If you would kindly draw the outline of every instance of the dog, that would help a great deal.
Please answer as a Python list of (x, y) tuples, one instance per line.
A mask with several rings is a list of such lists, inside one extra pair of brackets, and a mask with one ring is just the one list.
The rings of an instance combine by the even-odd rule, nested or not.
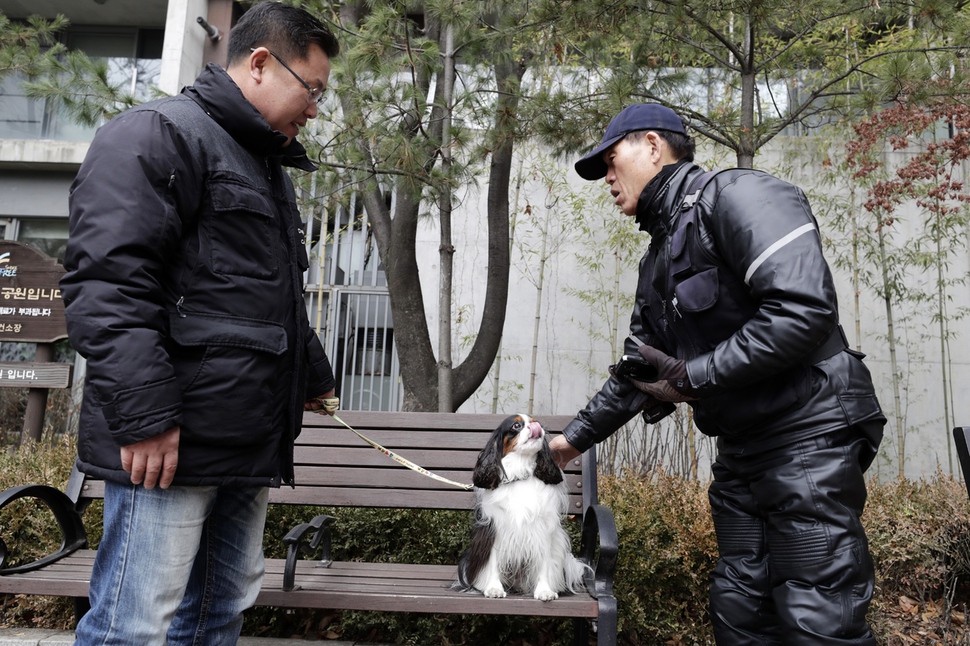
[(543, 601), (558, 599), (560, 593), (574, 593), (583, 589), (583, 576), (592, 569), (573, 556), (568, 535), (562, 526), (561, 519), (567, 508), (567, 485), (548, 445), (546, 434), (539, 422), (524, 414), (507, 417), (496, 429), (478, 457), (473, 475), (476, 497), (470, 547), (460, 559), (457, 580), (452, 587), (468, 592), (478, 591), (490, 598), (507, 597), (507, 590), (513, 589)]

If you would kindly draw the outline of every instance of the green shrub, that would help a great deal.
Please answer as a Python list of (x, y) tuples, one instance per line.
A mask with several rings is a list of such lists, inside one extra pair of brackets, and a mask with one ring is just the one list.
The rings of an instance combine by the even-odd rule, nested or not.
[[(19, 449), (15, 447), (0, 449), (0, 490), (27, 483), (47, 484), (62, 490), (66, 487), (76, 452), (76, 443), (74, 437), (62, 435), (55, 438), (46, 437), (39, 443), (29, 442)], [(56, 521), (44, 504), (31, 499), (21, 499), (5, 507), (0, 513), (0, 535), (10, 551), (6, 564), (13, 565), (30, 561), (55, 551), (60, 546), (60, 534)], [(3, 595), (3, 602), (0, 606), (0, 624), (32, 627), (67, 628), (73, 625), (73, 603), (70, 598)], [(100, 513), (95, 525), (100, 535)]]
[[(0, 387), (0, 446), (15, 447), (20, 443), (29, 392), (29, 388)], [(44, 422), (44, 432), (59, 436), (68, 432), (70, 412), (74, 410), (71, 389), (49, 389)]]
[[(863, 518), (877, 570), (876, 587), (870, 619), (875, 634), (886, 636), (886, 644), (925, 643), (968, 643), (970, 636), (964, 624), (970, 592), (965, 582), (970, 579), (970, 501), (966, 487), (949, 476), (940, 473), (925, 482), (904, 480), (870, 487), (869, 501)], [(924, 641), (907, 642), (898, 635), (919, 635)]]
[(619, 630), (627, 644), (659, 644), (667, 642), (707, 643), (712, 641), (706, 610), (708, 576), (716, 561), (717, 549), (705, 486), (698, 482), (661, 474), (653, 474), (649, 479), (632, 476), (619, 478), (605, 477), (600, 480), (600, 500), (614, 511), (620, 545), (614, 591), (619, 603)]
[[(970, 590), (963, 582), (970, 576), (970, 500), (965, 485), (942, 473), (928, 480), (870, 484), (868, 503), (863, 517), (876, 570), (876, 589), (868, 619), (881, 645), (964, 643), (970, 638), (964, 625)], [(619, 604), (621, 641), (632, 644), (713, 644), (707, 613), (708, 575), (716, 561), (716, 544), (704, 485), (657, 474), (651, 478), (600, 479), (600, 499), (612, 509), (618, 522), (620, 553), (615, 589)]]

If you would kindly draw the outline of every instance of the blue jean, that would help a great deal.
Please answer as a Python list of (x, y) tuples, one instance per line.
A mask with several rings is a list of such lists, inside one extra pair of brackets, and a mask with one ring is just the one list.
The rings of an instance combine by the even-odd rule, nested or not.
[(90, 588), (91, 608), (77, 625), (75, 646), (230, 646), (236, 643), (242, 626), (242, 612), (256, 601), (264, 570), (262, 543), (269, 489), (209, 486), (148, 489), (108, 482), (105, 488), (103, 537), (97, 551)]

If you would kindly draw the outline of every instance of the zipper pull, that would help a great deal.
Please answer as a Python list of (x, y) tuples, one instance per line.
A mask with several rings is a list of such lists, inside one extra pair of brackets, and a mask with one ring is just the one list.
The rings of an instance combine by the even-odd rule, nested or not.
[(181, 306), (183, 305), (184, 301), (184, 296), (181, 296), (178, 300), (176, 304), (176, 308), (179, 316), (181, 318), (186, 318), (186, 316), (182, 311)]
[(672, 309), (675, 314), (677, 318), (683, 318), (678, 308), (678, 300), (676, 296), (674, 296), (671, 302)]

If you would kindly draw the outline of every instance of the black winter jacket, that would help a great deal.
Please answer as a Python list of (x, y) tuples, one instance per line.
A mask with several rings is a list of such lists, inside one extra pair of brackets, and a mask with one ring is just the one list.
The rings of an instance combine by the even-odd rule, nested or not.
[[(651, 235), (650, 247), (641, 262), (636, 300), (625, 352), (636, 355), (638, 339), (686, 362), (688, 376), (700, 399), (691, 403), (698, 430), (719, 438), (719, 450), (768, 449), (871, 419), (884, 419), (861, 355), (846, 348), (838, 320), (838, 307), (833, 279), (823, 255), (816, 221), (801, 189), (760, 171), (736, 169), (715, 174), (697, 195), (690, 185), (704, 171), (686, 162), (647, 185), (638, 204), (638, 221)], [(564, 431), (571, 444), (582, 451), (605, 438), (653, 402), (630, 384), (612, 377)], [(692, 213), (683, 205), (689, 193), (698, 201)]]
[(180, 426), (179, 462), (173, 485), (275, 485), (293, 480), (292, 445), (301, 425), (303, 402), (335, 387), (331, 366), (307, 320), (301, 274), (308, 266), (293, 188), (282, 164), (313, 170), (302, 146), (272, 129), (222, 69), (211, 65), (179, 95), (144, 104), (116, 117), (98, 131), (70, 192), (70, 230), (62, 282), (70, 342), (88, 362), (79, 430), (79, 467), (87, 473), (123, 483), (131, 481), (121, 467), (119, 448)]

